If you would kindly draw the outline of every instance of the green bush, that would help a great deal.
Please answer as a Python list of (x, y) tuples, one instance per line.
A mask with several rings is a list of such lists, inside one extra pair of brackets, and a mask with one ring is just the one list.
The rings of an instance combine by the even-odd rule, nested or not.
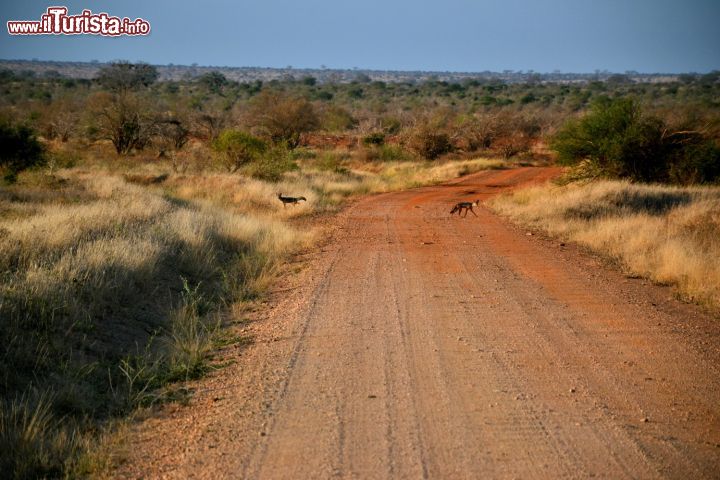
[(608, 177), (627, 178), (642, 181), (660, 180), (667, 170), (663, 153), (662, 137), (663, 125), (658, 119), (644, 116), (637, 102), (631, 99), (612, 99), (601, 97), (593, 102), (589, 113), (581, 119), (568, 122), (551, 140), (551, 147), (557, 151), (561, 163), (573, 165), (584, 159), (588, 159)]
[(43, 164), (45, 160), (44, 152), (44, 148), (37, 139), (34, 131), (28, 126), (17, 124), (8, 121), (4, 121), (0, 123), (0, 166), (5, 172), (5, 180), (9, 182), (14, 182), (19, 172), (31, 167)]
[(536, 96), (531, 92), (529, 92), (520, 98), (520, 103), (524, 105), (527, 104), (534, 102), (538, 100)]
[(677, 152), (670, 163), (669, 178), (672, 183), (691, 184), (717, 182), (720, 178), (720, 148), (709, 140), (704, 140), (688, 146)]
[(207, 73), (206, 73), (199, 77), (198, 82), (202, 85), (209, 91), (216, 94), (222, 94), (222, 88), (229, 83), (226, 77), (221, 73), (217, 71), (212, 71)]
[(391, 117), (383, 117), (381, 120), (382, 127), (386, 134), (391, 135), (396, 135), (401, 131), (402, 127), (402, 123), (399, 118)]
[(237, 130), (228, 129), (222, 132), (213, 142), (212, 147), (219, 154), (219, 158), (224, 167), (231, 173), (236, 171), (243, 166), (259, 159), (261, 155), (267, 151), (267, 146), (264, 141), (248, 133)]
[(583, 160), (589, 161), (595, 170), (607, 177), (628, 179), (647, 182), (704, 183), (716, 181), (720, 176), (720, 157), (717, 146), (703, 133), (685, 126), (674, 132), (659, 118), (643, 114), (637, 101), (625, 98), (611, 100), (605, 96), (594, 101), (588, 114), (581, 119), (568, 122), (551, 140), (551, 146), (558, 154), (560, 163), (574, 165)]
[(255, 159), (248, 167), (247, 171), (252, 177), (271, 182), (277, 182), (281, 180), (284, 173), (298, 168), (287, 149), (279, 145), (268, 150), (262, 155)]
[(349, 130), (355, 127), (358, 122), (349, 111), (339, 106), (334, 106), (325, 110), (322, 116), (322, 125), (325, 130), (332, 132), (339, 132)]
[(412, 154), (404, 149), (399, 145), (384, 144), (377, 148), (377, 156), (378, 160), (383, 161), (406, 161), (414, 159)]
[(369, 134), (362, 139), (363, 144), (367, 146), (372, 145), (383, 145), (385, 141), (385, 134), (381, 132), (375, 132)]
[(133, 64), (126, 61), (118, 61), (102, 67), (97, 74), (96, 79), (101, 86), (109, 90), (116, 91), (124, 91), (137, 89), (141, 87), (146, 87), (152, 84), (158, 79), (159, 75), (157, 70), (154, 66), (140, 62), (140, 63)]
[(325, 151), (317, 160), (315, 165), (319, 170), (336, 172), (337, 173), (347, 173), (349, 170), (341, 163), (349, 158), (349, 154), (343, 154), (331, 151)]

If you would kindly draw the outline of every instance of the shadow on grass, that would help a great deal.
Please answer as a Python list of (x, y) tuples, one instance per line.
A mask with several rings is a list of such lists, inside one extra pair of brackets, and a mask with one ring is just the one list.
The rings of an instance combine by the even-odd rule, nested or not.
[(653, 191), (651, 187), (647, 189), (628, 189), (608, 193), (592, 203), (585, 203), (576, 207), (569, 208), (565, 212), (565, 219), (578, 219), (587, 221), (610, 216), (624, 216), (636, 214), (645, 214), (653, 216), (660, 216), (678, 207), (689, 204), (694, 196), (689, 192)]

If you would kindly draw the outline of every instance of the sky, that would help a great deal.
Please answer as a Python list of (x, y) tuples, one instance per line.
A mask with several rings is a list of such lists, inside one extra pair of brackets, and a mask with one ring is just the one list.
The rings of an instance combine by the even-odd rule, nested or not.
[[(0, 37), (0, 58), (78, 61), (124, 60), (163, 64), (313, 68), (344, 68), (476, 72), (480, 71), (593, 72), (600, 69), (615, 72), (636, 71), (646, 73), (706, 72), (720, 68), (720, 0), (295, 0), (209, 0), (198, 2), (161, 0), (75, 1), (0, 0), (3, 33)], [(48, 36), (10, 36), (5, 25), (8, 20), (38, 20), (49, 5), (67, 6), (70, 14), (79, 14), (84, 8), (132, 19), (140, 17), (150, 22), (152, 30), (148, 37)]]

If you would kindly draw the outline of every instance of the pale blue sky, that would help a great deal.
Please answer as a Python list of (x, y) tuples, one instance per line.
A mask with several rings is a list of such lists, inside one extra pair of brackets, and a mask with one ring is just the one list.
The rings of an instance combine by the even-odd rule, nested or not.
[[(720, 68), (720, 0), (265, 0), (210, 0), (197, 3), (165, 0), (80, 1), (52, 2), (0, 0), (3, 33), (0, 37), (0, 59), (78, 60), (77, 61), (125, 59), (160, 64), (192, 64), (224, 66), (317, 67), (452, 71), (515, 70), (590, 72), (595, 70), (655, 72), (705, 72)], [(67, 5), (72, 15), (86, 8), (132, 18), (143, 17), (151, 23), (152, 33), (147, 37), (102, 38), (90, 36), (10, 37), (4, 24), (8, 20), (37, 20), (49, 5)]]

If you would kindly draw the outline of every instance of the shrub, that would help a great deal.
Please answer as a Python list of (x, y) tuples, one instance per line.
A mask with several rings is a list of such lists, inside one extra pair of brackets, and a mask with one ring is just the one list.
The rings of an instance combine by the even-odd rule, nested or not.
[(143, 63), (132, 64), (126, 61), (119, 61), (108, 65), (100, 69), (96, 78), (97, 80), (104, 88), (115, 91), (123, 91), (136, 89), (140, 87), (145, 87), (150, 85), (156, 81), (159, 75), (156, 68), (150, 65)]
[(64, 97), (56, 100), (43, 109), (42, 116), (42, 120), (40, 124), (40, 131), (43, 137), (50, 139), (57, 138), (63, 142), (67, 142), (77, 129), (81, 108), (78, 103), (69, 97)]
[(19, 172), (25, 169), (42, 164), (45, 160), (43, 147), (37, 139), (34, 131), (29, 127), (24, 125), (14, 124), (8, 121), (0, 122), (0, 168), (5, 169), (5, 179), (9, 182), (14, 182)]
[(534, 102), (538, 100), (536, 96), (531, 92), (526, 94), (520, 98), (520, 103), (524, 105)]
[(637, 102), (631, 99), (620, 99), (612, 100), (606, 97), (601, 97), (593, 103), (589, 113), (581, 119), (568, 122), (551, 140), (551, 147), (557, 151), (560, 162), (566, 164), (575, 164), (581, 160), (587, 158), (609, 177), (622, 177), (645, 181), (660, 180), (665, 169), (661, 138), (663, 126), (656, 118), (644, 117)]
[(200, 106), (197, 107), (198, 109), (203, 108), (191, 116), (190, 121), (193, 129), (198, 136), (208, 139), (213, 140), (225, 129), (228, 124), (230, 119), (229, 112), (216, 105), (211, 104), (209, 105), (200, 101)]
[(287, 149), (282, 146), (276, 146), (267, 150), (264, 154), (253, 161), (248, 167), (248, 173), (255, 178), (272, 182), (277, 182), (281, 180), (284, 173), (298, 168)]
[(562, 163), (573, 165), (585, 159), (606, 177), (625, 178), (638, 181), (654, 182), (673, 181), (679, 183), (702, 183), (714, 181), (720, 177), (719, 155), (717, 146), (701, 132), (685, 128), (673, 132), (661, 119), (643, 114), (638, 103), (631, 99), (610, 99), (602, 96), (592, 104), (590, 112), (583, 119), (569, 121), (551, 140), (551, 147), (556, 150)]
[(153, 132), (153, 121), (146, 101), (133, 93), (110, 94), (106, 92), (101, 92), (90, 99), (89, 104), (92, 125), (97, 131), (101, 138), (110, 140), (113, 144), (117, 153), (122, 156), (129, 153), (134, 149), (141, 150), (149, 143)]
[(323, 128), (328, 131), (343, 131), (351, 129), (357, 125), (357, 121), (349, 111), (339, 106), (335, 106), (328, 108), (323, 112), (322, 121)]
[(413, 156), (408, 152), (398, 145), (391, 145), (385, 144), (377, 148), (377, 156), (378, 160), (383, 161), (403, 161), (412, 160)]
[(389, 135), (395, 135), (399, 133), (402, 127), (402, 123), (400, 119), (393, 117), (383, 117), (381, 120), (381, 124), (384, 131)]
[(362, 99), (364, 96), (364, 89), (356, 86), (357, 87), (351, 87), (347, 92), (348, 96), (353, 99)]
[(527, 137), (519, 135), (507, 137), (497, 141), (495, 146), (503, 157), (505, 159), (509, 159), (516, 156), (529, 152), (532, 146), (532, 140)]
[(321, 90), (322, 91), (318, 91), (315, 95), (315, 98), (320, 99), (318, 100), (328, 101), (332, 100), (334, 96), (333, 93), (327, 91)]
[(383, 145), (385, 141), (385, 134), (381, 132), (375, 132), (369, 134), (362, 139), (363, 144), (367, 146), (372, 145), (377, 145), (375, 146)]
[(185, 122), (174, 116), (169, 115), (158, 118), (155, 123), (155, 140), (158, 150), (158, 157), (165, 156), (166, 153), (178, 151), (183, 148), (188, 141), (190, 132)]
[(217, 71), (213, 71), (204, 74), (198, 78), (198, 82), (206, 88), (211, 92), (216, 94), (220, 94), (222, 92), (222, 88), (229, 83), (226, 77), (221, 73)]
[(694, 184), (716, 182), (720, 177), (720, 148), (709, 140), (704, 140), (687, 146), (676, 153), (670, 163), (669, 178), (671, 182), (685, 184)]
[(451, 151), (452, 147), (449, 135), (441, 131), (438, 131), (427, 124), (418, 128), (412, 133), (409, 139), (408, 146), (416, 153), (427, 159), (434, 159), (443, 154)]
[(290, 97), (283, 93), (274, 91), (264, 91), (253, 99), (250, 111), (251, 123), (257, 127), (276, 144), (284, 143), (291, 150), (299, 145), (301, 134), (315, 130), (319, 125), (319, 119), (312, 104), (303, 98), (296, 98)]
[(347, 173), (348, 169), (341, 163), (348, 158), (348, 154), (338, 154), (337, 152), (329, 151), (324, 151), (315, 164), (318, 169), (324, 171), (330, 171), (338, 173)]
[(476, 151), (483, 148), (489, 148), (498, 134), (497, 122), (495, 117), (485, 116), (478, 118), (471, 116), (459, 116), (451, 127), (451, 137), (454, 149), (465, 151)]
[(224, 130), (212, 144), (213, 149), (217, 152), (222, 163), (229, 172), (233, 173), (243, 166), (253, 161), (258, 160), (261, 155), (267, 151), (267, 145), (263, 140), (245, 132), (237, 130)]

